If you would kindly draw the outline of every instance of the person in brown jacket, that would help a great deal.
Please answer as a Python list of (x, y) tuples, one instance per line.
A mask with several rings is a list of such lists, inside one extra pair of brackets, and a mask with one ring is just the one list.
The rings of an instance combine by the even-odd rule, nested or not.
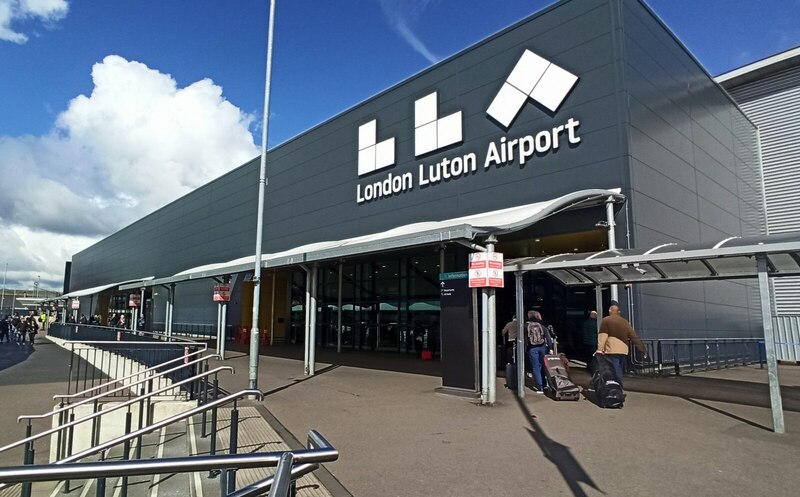
[(622, 385), (623, 371), (624, 365), (629, 351), (628, 342), (631, 340), (639, 351), (646, 355), (646, 348), (633, 329), (628, 321), (621, 316), (621, 312), (618, 305), (611, 305), (609, 309), (609, 315), (602, 319), (598, 339), (598, 343), (597, 354), (603, 354), (610, 359), (613, 365), (618, 382)]

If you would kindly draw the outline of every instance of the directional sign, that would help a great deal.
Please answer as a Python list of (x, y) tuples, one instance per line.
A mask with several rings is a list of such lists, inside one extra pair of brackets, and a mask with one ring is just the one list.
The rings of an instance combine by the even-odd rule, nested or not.
[(469, 255), (469, 287), (473, 288), (478, 287), (487, 287), (504, 288), (503, 260), (503, 254), (498, 252), (476, 252)]

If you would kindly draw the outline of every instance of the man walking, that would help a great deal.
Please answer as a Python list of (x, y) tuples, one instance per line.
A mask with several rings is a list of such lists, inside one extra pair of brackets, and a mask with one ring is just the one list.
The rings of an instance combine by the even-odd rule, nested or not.
[(623, 372), (626, 359), (629, 352), (628, 342), (632, 340), (636, 348), (646, 355), (646, 348), (634, 331), (629, 322), (621, 316), (621, 312), (619, 306), (615, 304), (610, 306), (609, 311), (609, 315), (602, 319), (598, 339), (597, 354), (604, 354), (613, 364), (618, 383), (622, 385)]
[(527, 339), (529, 348), (528, 352), (535, 380), (537, 384), (537, 393), (543, 393), (547, 388), (542, 372), (544, 358), (548, 353), (552, 353), (553, 343), (553, 339), (549, 331), (542, 321), (541, 315), (536, 311), (529, 311), (526, 325)]

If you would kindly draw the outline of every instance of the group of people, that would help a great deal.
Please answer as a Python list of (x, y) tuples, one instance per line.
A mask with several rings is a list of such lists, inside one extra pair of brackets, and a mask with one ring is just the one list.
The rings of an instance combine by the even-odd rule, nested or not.
[[(599, 331), (596, 324), (597, 312), (591, 311), (583, 331), (583, 342), (588, 356), (602, 355), (609, 359), (614, 368), (618, 383), (622, 385), (624, 369), (629, 351), (629, 342), (646, 355), (646, 348), (629, 323), (621, 314), (620, 306), (613, 301), (606, 316), (602, 318)], [(535, 310), (529, 310), (523, 327), (526, 350), (525, 358), (529, 360), (529, 376), (533, 377), (536, 384), (535, 389), (536, 393), (545, 393), (548, 387), (543, 375), (544, 357), (549, 354), (553, 354), (557, 339), (553, 327), (544, 321), (540, 312)], [(512, 362), (517, 341), (519, 325), (515, 314), (512, 319), (502, 330), (507, 362)]]
[[(556, 342), (556, 335), (552, 326), (544, 321), (540, 312), (535, 310), (528, 310), (523, 329), (525, 333), (524, 340), (526, 348), (526, 357), (529, 361), (532, 376), (536, 382), (535, 391), (539, 393), (545, 393), (548, 387), (543, 375), (543, 367), (545, 355), (553, 353)], [(516, 315), (514, 315), (511, 321), (505, 325), (501, 332), (505, 343), (506, 362), (512, 362), (511, 358), (515, 356), (516, 345), (519, 327)]]
[(13, 342), (21, 345), (26, 343), (33, 344), (34, 340), (40, 329), (39, 318), (32, 313), (27, 316), (20, 316), (17, 312), (12, 315), (6, 315), (0, 322), (0, 343), (4, 342), (9, 343)]

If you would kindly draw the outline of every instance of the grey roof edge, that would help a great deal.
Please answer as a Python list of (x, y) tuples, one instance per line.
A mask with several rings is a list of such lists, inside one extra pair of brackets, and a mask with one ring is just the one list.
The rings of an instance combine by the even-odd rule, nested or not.
[(800, 46), (798, 46), (766, 57), (716, 76), (714, 79), (726, 88), (735, 87), (777, 73), (794, 66), (800, 64)]

